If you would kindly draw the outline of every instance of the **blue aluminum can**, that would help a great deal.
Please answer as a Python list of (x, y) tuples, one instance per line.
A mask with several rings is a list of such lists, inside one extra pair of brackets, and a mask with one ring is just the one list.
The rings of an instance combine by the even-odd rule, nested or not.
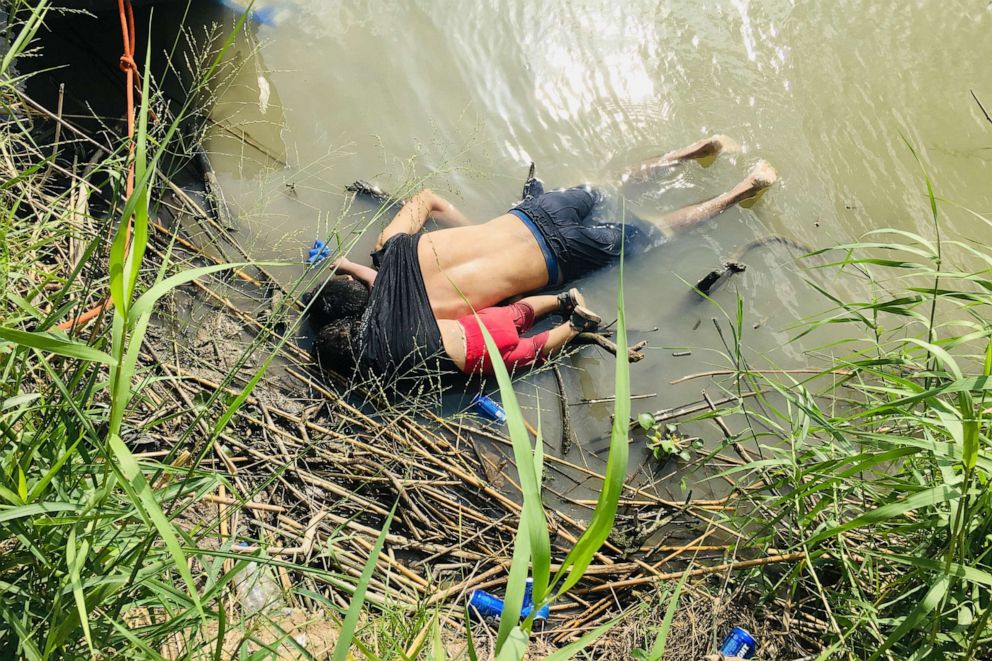
[(504, 605), (503, 600), (483, 590), (475, 590), (470, 593), (469, 600), (469, 606), (477, 611), (482, 618), (499, 618), (502, 613)]
[(499, 403), (487, 396), (482, 394), (477, 394), (472, 401), (472, 407), (484, 417), (504, 425), (506, 421), (506, 413)]
[[(521, 611), (521, 617), (525, 619), (530, 616), (534, 606), (533, 597), (533, 578), (528, 578), (526, 582), (524, 598)], [(550, 614), (550, 605), (546, 605), (537, 611), (534, 617), (535, 621), (547, 620)]]
[(738, 627), (734, 627), (724, 640), (718, 651), (723, 655), (749, 659), (753, 657), (756, 651), (756, 643), (752, 636), (745, 629)]

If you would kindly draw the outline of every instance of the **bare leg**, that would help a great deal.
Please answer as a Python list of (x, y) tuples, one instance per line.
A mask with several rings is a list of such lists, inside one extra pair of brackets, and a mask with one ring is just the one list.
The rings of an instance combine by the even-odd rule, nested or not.
[(718, 215), (733, 205), (753, 200), (777, 180), (777, 173), (767, 161), (761, 160), (745, 179), (731, 190), (712, 199), (655, 217), (641, 216), (654, 223), (668, 236), (684, 231)]
[(529, 296), (521, 299), (517, 302), (529, 305), (534, 311), (534, 315), (535, 319), (539, 319), (547, 315), (560, 311), (560, 305), (557, 295), (540, 295), (538, 296)]
[(621, 175), (621, 185), (633, 181), (644, 181), (683, 162), (690, 160), (698, 160), (707, 166), (720, 153), (724, 151), (736, 151), (739, 147), (736, 142), (724, 135), (715, 135), (696, 142), (684, 148), (669, 152), (661, 156), (652, 158), (633, 165), (626, 169)]
[(569, 323), (565, 322), (549, 331), (549, 336), (544, 346), (539, 353), (542, 358), (547, 358), (560, 350), (579, 334), (579, 330), (575, 328)]

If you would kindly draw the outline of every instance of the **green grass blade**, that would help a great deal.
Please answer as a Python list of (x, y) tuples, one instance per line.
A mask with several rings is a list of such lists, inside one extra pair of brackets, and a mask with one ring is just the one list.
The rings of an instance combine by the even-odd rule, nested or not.
[(950, 577), (946, 575), (939, 577), (921, 601), (903, 620), (870, 658), (873, 661), (878, 658), (920, 623), (931, 612), (936, 609), (947, 593), (950, 583)]
[(974, 567), (952, 562), (948, 566), (944, 561), (930, 558), (884, 553), (871, 553), (876, 557), (887, 561), (895, 562), (931, 571), (945, 573), (950, 576), (979, 585), (992, 588), (992, 573)]
[(432, 619), (431, 624), (431, 655), (435, 661), (446, 661), (448, 660), (443, 641), (440, 625), (440, 621), (436, 612)]
[(334, 650), (332, 661), (346, 661), (357, 626), (359, 617), (364, 603), (367, 589), (390, 528), (397, 505), (395, 502), (371, 551), (355, 589), (345, 618), (341, 626), (339, 637)]
[(466, 603), (464, 610), (465, 633), (467, 646), (467, 654), (470, 661), (478, 661), (478, 654), (474, 642), (474, 638), (472, 632), (472, 626), (469, 606)]
[[(542, 603), (546, 597), (551, 559), (550, 541), (541, 493), (541, 487), (534, 452), (519, 404), (510, 378), (497, 346), (483, 323), (477, 318), (493, 366), (507, 418), (507, 424), (524, 499), (510, 574), (511, 579), (507, 584), (504, 610), (501, 617), (496, 649), (498, 655), (509, 639), (512, 628), (517, 622), (512, 618), (514, 609), (519, 619), (519, 608), (513, 609), (518, 600), (522, 602), (528, 554), (533, 574), (533, 595), (535, 603)], [(526, 554), (518, 551), (518, 547), (524, 534), (527, 538)]]
[(812, 537), (808, 542), (810, 546), (814, 545), (828, 538), (852, 529), (877, 523), (893, 518), (922, 507), (930, 507), (957, 500), (963, 495), (960, 487), (947, 484), (941, 484), (914, 494), (902, 500), (884, 505), (867, 512), (844, 524), (830, 528)]
[(688, 577), (688, 572), (684, 572), (682, 576), (675, 588), (671, 596), (662, 622), (660, 626), (654, 643), (648, 657), (650, 661), (661, 661), (664, 657), (668, 634), (676, 611), (678, 606), (680, 596), (685, 583)]
[(502, 647), (496, 652), (495, 661), (521, 661), (525, 656), (527, 650), (528, 640), (527, 634), (518, 625), (513, 627)]
[(555, 596), (565, 593), (579, 581), (612, 530), (627, 474), (629, 454), (630, 385), (623, 279), (623, 261), (621, 260), (618, 277), (615, 379), (615, 403), (609, 452), (604, 481), (598, 496), (596, 508), (589, 525), (567, 556), (551, 584), (556, 585), (565, 577), (555, 592)]
[(28, 630), (22, 618), (16, 613), (9, 609), (9, 605), (13, 603), (13, 600), (9, 600), (9, 595), (5, 595), (4, 599), (0, 599), (0, 618), (7, 623), (10, 628), (17, 634), (18, 642), (18, 652), (31, 661), (41, 661), (46, 658), (35, 642), (33, 632)]
[(137, 649), (141, 650), (144, 659), (152, 661), (166, 661), (165, 657), (162, 656), (147, 643), (136, 635), (129, 628), (118, 622), (110, 619), (110, 624), (125, 638), (133, 644)]
[(6, 327), (0, 327), (0, 338), (16, 344), (67, 357), (75, 358), (108, 365), (116, 365), (117, 361), (113, 356), (77, 341), (62, 337), (46, 332), (32, 332)]
[(50, 514), (58, 512), (71, 512), (78, 511), (79, 506), (71, 503), (60, 503), (46, 502), (44, 503), (35, 503), (11, 507), (0, 507), (0, 523), (17, 519), (34, 516), (42, 514)]
[(509, 638), (511, 633), (518, 625), (521, 613), (531, 553), (530, 538), (528, 534), (527, 511), (523, 509), (518, 523), (504, 597), (504, 606), (501, 614), (497, 633), (496, 650), (500, 650)]
[[(156, 302), (163, 296), (174, 289), (198, 278), (226, 270), (243, 268), (251, 264), (242, 262), (227, 264), (213, 265), (187, 270), (162, 280), (151, 287), (136, 300), (128, 312), (129, 323), (133, 325), (142, 316), (150, 313)], [(258, 263), (263, 266), (277, 266), (285, 263), (279, 262)]]
[(544, 661), (567, 661), (583, 651), (590, 645), (594, 643), (620, 622), (626, 615), (624, 614), (619, 617), (602, 624), (591, 630), (572, 643), (560, 648), (544, 658)]
[[(130, 250), (127, 261), (128, 280), (126, 284), (125, 297), (130, 304), (133, 297), (148, 241), (149, 211), (149, 192), (155, 173), (155, 162), (149, 167), (147, 159), (148, 121), (150, 97), (149, 87), (151, 76), (146, 74), (142, 79), (143, 86), (139, 111), (135, 150), (135, 178), (139, 185), (135, 192), (136, 202), (133, 217), (133, 225)], [(151, 71), (151, 41), (148, 39), (144, 71)]]
[(5, 76), (15, 58), (25, 50), (41, 26), (48, 10), (48, 0), (40, 0), (35, 6), (30, 8), (31, 14), (26, 20), (22, 28), (0, 62), (0, 76)]
[(174, 528), (162, 510), (136, 460), (119, 436), (111, 434), (109, 440), (110, 449), (117, 460), (122, 474), (126, 480), (126, 488), (135, 505), (140, 504), (148, 518), (158, 531), (175, 563), (175, 568), (186, 584), (189, 596), (201, 618), (206, 616), (184, 553), (176, 537)]
[(78, 550), (76, 546), (76, 539), (75, 528), (71, 528), (69, 534), (66, 546), (66, 561), (70, 576), (70, 583), (83, 631), (84, 638), (90, 650), (91, 655), (96, 655), (89, 625), (88, 611), (80, 577), (80, 568), (85, 562), (89, 547), (89, 541), (84, 541)]
[(54, 478), (62, 469), (65, 464), (75, 453), (77, 448), (84, 438), (81, 434), (80, 436), (56, 461), (48, 470), (45, 474), (31, 489), (26, 499), (26, 502), (32, 502), (40, 497)]

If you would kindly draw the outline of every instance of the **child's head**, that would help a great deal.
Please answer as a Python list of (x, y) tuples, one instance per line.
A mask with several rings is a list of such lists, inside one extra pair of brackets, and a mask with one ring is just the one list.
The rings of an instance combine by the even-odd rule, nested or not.
[(349, 276), (335, 276), (330, 278), (320, 287), (307, 296), (313, 301), (309, 309), (309, 316), (312, 327), (318, 330), (331, 322), (350, 317), (360, 317), (367, 306), (369, 298), (369, 290), (364, 283)]

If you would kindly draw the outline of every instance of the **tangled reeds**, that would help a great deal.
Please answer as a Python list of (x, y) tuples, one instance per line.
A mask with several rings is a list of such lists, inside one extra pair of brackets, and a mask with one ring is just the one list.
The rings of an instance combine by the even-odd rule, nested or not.
[[(502, 432), (468, 416), (445, 420), (420, 407), (410, 411), (401, 406), (370, 408), (346, 388), (329, 386), (314, 370), (308, 355), (291, 344), (282, 345), (277, 363), (234, 414), (230, 429), (220, 434), (224, 457), (211, 460), (211, 466), (226, 469), (231, 464), (236, 498), (211, 495), (227, 522), (227, 536), (216, 541), (221, 546), (250, 539), (250, 549), (358, 577), (374, 536), (381, 529), (393, 503), (398, 503), (396, 517), (386, 538), (387, 552), (374, 572), (368, 598), (371, 603), (413, 609), (460, 602), (474, 588), (498, 588), (504, 584), (521, 504), (516, 475), (505, 451), (510, 442)], [(215, 360), (248, 343), (247, 329), (264, 330), (254, 313), (220, 303), (207, 314), (223, 316), (233, 337), (210, 339), (211, 349), (174, 345), (171, 359), (160, 349), (149, 350), (148, 367), (166, 377), (156, 384), (156, 418), (168, 419), (175, 432), (156, 431), (156, 450), (174, 453), (179, 432), (190, 427), (191, 402), (213, 396), (237, 397), (250, 375), (239, 376), (223, 386), (228, 367)], [(727, 549), (728, 545), (666, 544), (659, 542), (638, 550), (665, 555), (653, 563), (629, 558), (630, 550), (611, 543), (601, 551), (573, 599), (555, 605), (545, 634), (563, 643), (610, 619), (636, 598), (626, 586), (649, 585), (654, 579), (671, 577), (687, 554), (710, 554)], [(723, 501), (671, 502), (645, 490), (629, 487), (626, 496), (644, 517), (662, 518), (675, 513), (705, 528), (710, 510), (727, 506)], [(551, 514), (553, 533), (565, 549), (583, 534), (586, 523), (561, 510)], [(342, 607), (348, 603), (348, 592), (303, 574), (303, 584)], [(603, 479), (589, 469), (549, 454), (545, 459), (549, 472)]]

